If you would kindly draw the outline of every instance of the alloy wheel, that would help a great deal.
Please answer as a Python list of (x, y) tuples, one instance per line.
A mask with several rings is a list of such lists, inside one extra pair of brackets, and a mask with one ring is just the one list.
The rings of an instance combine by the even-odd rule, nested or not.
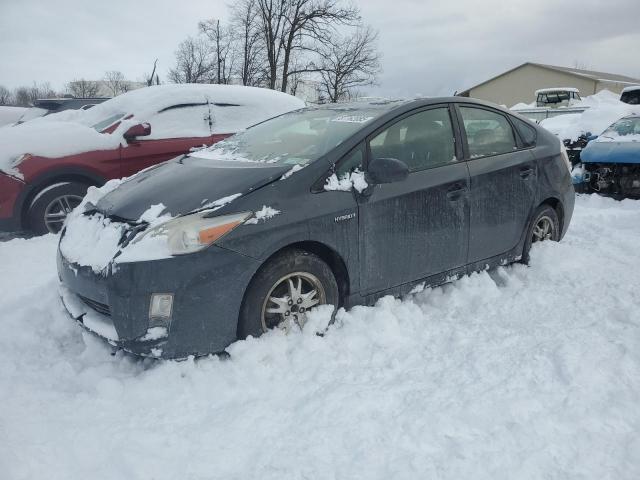
[(62, 195), (52, 200), (46, 208), (44, 214), (44, 222), (47, 229), (50, 233), (58, 233), (61, 229), (65, 219), (72, 210), (79, 205), (82, 200), (82, 197), (75, 195)]
[(555, 227), (553, 221), (549, 216), (544, 215), (539, 218), (534, 227), (533, 232), (532, 239), (532, 243), (553, 239)]
[(301, 329), (307, 321), (307, 311), (317, 305), (326, 304), (326, 295), (324, 287), (318, 278), (309, 272), (293, 272), (279, 279), (269, 291), (263, 303), (261, 319), (263, 331), (277, 327), (287, 331), (296, 323)]

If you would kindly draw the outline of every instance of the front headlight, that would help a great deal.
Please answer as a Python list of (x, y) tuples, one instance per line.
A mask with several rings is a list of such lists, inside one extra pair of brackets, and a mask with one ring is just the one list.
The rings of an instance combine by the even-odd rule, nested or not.
[(210, 217), (211, 212), (201, 212), (176, 218), (151, 228), (133, 240), (130, 247), (137, 248), (147, 243), (155, 244), (159, 241), (166, 244), (169, 254), (174, 255), (188, 254), (199, 251), (209, 246), (243, 223), (252, 216), (252, 212)]

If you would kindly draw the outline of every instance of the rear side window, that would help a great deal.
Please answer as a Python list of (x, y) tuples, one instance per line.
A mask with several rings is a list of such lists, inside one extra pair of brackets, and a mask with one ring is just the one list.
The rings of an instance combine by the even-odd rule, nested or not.
[(411, 171), (417, 171), (444, 165), (456, 161), (454, 137), (448, 107), (441, 107), (420, 112), (404, 118), (400, 120), (373, 138), (370, 142), (371, 153), (373, 158), (394, 158), (405, 162)]
[(466, 134), (470, 158), (474, 158), (502, 154), (512, 152), (517, 149), (514, 133), (510, 124), (504, 115), (489, 110), (472, 107), (460, 107), (462, 117)]
[(524, 147), (530, 147), (535, 146), (537, 138), (537, 133), (535, 129), (523, 121), (515, 117), (510, 117), (513, 123), (520, 136)]

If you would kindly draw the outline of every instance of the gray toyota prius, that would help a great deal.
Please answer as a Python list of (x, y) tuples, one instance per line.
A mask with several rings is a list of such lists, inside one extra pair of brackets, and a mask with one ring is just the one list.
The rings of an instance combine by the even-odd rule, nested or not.
[(384, 295), (404, 295), (420, 284), (436, 285), (471, 272), (515, 261), (527, 261), (532, 242), (562, 239), (573, 213), (574, 195), (566, 153), (557, 137), (524, 118), (488, 103), (458, 97), (329, 105), (302, 109), (268, 120), (211, 147), (198, 150), (99, 189), (91, 189), (80, 206), (69, 217), (61, 234), (58, 255), (61, 299), (72, 318), (113, 345), (139, 355), (170, 359), (221, 352), (232, 342), (270, 330), (304, 324), (308, 310), (322, 304), (347, 307), (372, 303)]

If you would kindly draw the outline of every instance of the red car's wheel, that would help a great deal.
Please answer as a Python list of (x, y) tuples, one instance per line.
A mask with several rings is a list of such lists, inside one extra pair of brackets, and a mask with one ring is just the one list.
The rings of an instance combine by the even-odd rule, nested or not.
[(79, 205), (87, 191), (88, 185), (79, 183), (69, 182), (63, 182), (48, 186), (41, 190), (34, 198), (27, 213), (28, 228), (36, 235), (43, 235), (49, 233), (58, 233), (62, 228), (64, 221), (69, 213), (77, 206)]

